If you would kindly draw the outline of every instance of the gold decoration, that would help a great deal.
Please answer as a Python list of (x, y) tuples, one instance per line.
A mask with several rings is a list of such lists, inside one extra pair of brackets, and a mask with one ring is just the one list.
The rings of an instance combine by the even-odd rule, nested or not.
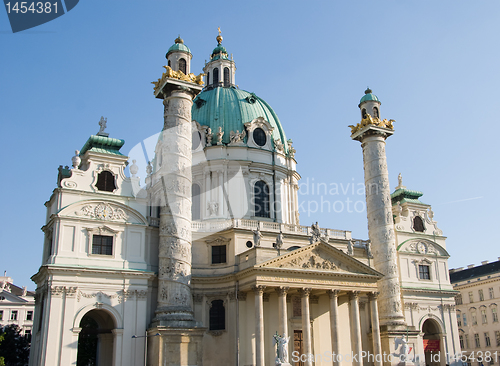
[(219, 26), (218, 28), (218, 33), (219, 33), (217, 37), (216, 36), (217, 43), (218, 41), (218, 45), (220, 45), (223, 39), (222, 35), (221, 37), (221, 31)]
[(351, 134), (353, 134), (365, 127), (371, 125), (384, 128), (387, 128), (391, 130), (394, 130), (393, 123), (396, 121), (392, 119), (389, 120), (385, 119), (382, 120), (376, 117), (373, 117), (369, 114), (367, 114), (365, 118), (362, 119), (360, 123), (359, 122), (356, 126), (352, 125), (348, 125), (351, 129)]
[(154, 90), (156, 94), (159, 88), (164, 82), (166, 78), (178, 79), (179, 80), (195, 83), (199, 85), (204, 85), (203, 78), (206, 74), (202, 73), (198, 75), (192, 74), (194, 73), (185, 74), (181, 71), (174, 71), (171, 67), (167, 66), (163, 66), (166, 71), (162, 75), (162, 77), (155, 81), (151, 83), (155, 85)]

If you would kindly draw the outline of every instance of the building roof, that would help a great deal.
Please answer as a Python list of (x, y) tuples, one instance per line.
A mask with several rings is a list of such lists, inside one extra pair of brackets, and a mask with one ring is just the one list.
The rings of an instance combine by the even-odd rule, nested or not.
[(405, 188), (397, 188), (391, 195), (391, 199), (392, 205), (394, 205), (398, 202), (404, 203), (405, 202), (409, 202), (421, 204), (426, 204), (422, 202), (418, 199), (423, 195), (423, 192), (411, 190), (409, 190)]
[(455, 271), (454, 272), (450, 271), (450, 282), (454, 283), (479, 277), (490, 275), (495, 273), (500, 272), (500, 261), (495, 261), (497, 262), (493, 262), (471, 268), (468, 268), (463, 270)]
[(190, 50), (185, 44), (184, 46), (184, 42), (179, 36), (175, 41), (174, 45), (171, 46), (168, 50), (166, 54), (166, 56), (167, 58), (169, 54), (173, 52), (179, 51), (189, 53), (187, 54), (191, 54)]
[(122, 146), (124, 145), (125, 141), (121, 139), (110, 138), (105, 136), (91, 135), (82, 148), (80, 152), (80, 156), (84, 154), (88, 151), (92, 151), (102, 153), (115, 155), (119, 155), (124, 156), (119, 151)]
[(372, 101), (376, 101), (380, 103), (381, 104), (379, 99), (378, 98), (375, 94), (373, 94), (371, 89), (367, 88), (365, 91), (365, 95), (360, 99), (360, 106), (363, 102)]
[(259, 117), (263, 117), (274, 129), (271, 136), (273, 140), (280, 139), (284, 146), (285, 152), (288, 152), (288, 145), (285, 133), (278, 117), (270, 105), (261, 98), (252, 93), (232, 87), (217, 87), (201, 92), (194, 100), (192, 111), (192, 119), (196, 121), (201, 125), (205, 125), (210, 127), (214, 136), (214, 144), (216, 141), (216, 134), (220, 126), (224, 132), (223, 143), (227, 144), (230, 140), (230, 131), (241, 132), (245, 129), (244, 123), (250, 122)]

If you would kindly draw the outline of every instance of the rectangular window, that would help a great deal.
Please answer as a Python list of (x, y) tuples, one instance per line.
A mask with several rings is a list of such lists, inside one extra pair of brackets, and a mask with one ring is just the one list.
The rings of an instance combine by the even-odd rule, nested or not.
[(492, 316), (493, 322), (498, 322), (498, 318), (497, 309), (498, 308), (494, 307), (490, 310), (492, 311)]
[(464, 349), (464, 342), (463, 335), (459, 335), (459, 340), (461, 349)]
[(462, 305), (462, 298), (461, 294), (460, 294), (456, 296), (456, 305)]
[(216, 246), (212, 246), (212, 264), (215, 264), (226, 263), (226, 245), (214, 245)]
[(429, 266), (427, 265), (419, 265), (419, 278), (421, 279), (430, 280), (430, 273)]
[(467, 334), (465, 335), (464, 336), (465, 344), (465, 348), (469, 348), (469, 338)]
[(500, 331), (495, 331), (496, 346), (500, 346)]
[(486, 346), (487, 347), (491, 346), (491, 344), (489, 334), (490, 333), (486, 332), (484, 334)]
[(26, 320), (31, 321), (33, 320), (33, 311), (27, 311)]
[(480, 301), (484, 301), (484, 296), (482, 288), (481, 290), (478, 290), (479, 295), (479, 299)]
[(11, 313), (10, 321), (11, 320), (17, 320), (18, 315), (18, 311), (17, 310), (13, 310)]
[(467, 326), (467, 320), (465, 312), (463, 315), (463, 325), (466, 326)]
[(113, 236), (95, 235), (93, 235), (92, 248), (92, 254), (108, 255), (112, 255), (113, 249)]
[(489, 295), (490, 299), (494, 299), (494, 290), (493, 288), (489, 288)]
[(487, 324), (487, 320), (486, 309), (482, 309), (481, 312), (482, 324)]
[(476, 348), (480, 348), (480, 341), (479, 334), (475, 333), (477, 334), (474, 334), (475, 346)]
[(459, 313), (455, 314), (457, 315), (457, 319), (458, 327), (461, 327), (462, 324), (461, 319), (461, 314)]
[(468, 294), (469, 299), (469, 303), (473, 303), (474, 302), (473, 293), (471, 290)]
[(477, 317), (476, 312), (473, 312), (471, 313), (472, 325), (477, 325)]
[(3, 310), (0, 310), (0, 320), (3, 320)]

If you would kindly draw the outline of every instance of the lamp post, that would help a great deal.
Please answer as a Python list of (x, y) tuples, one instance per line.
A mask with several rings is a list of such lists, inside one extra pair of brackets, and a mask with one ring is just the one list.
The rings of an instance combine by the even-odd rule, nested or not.
[[(147, 331), (146, 331), (144, 336), (133, 335), (131, 338), (135, 339), (138, 338), (145, 338), (145, 342), (144, 357), (144, 362), (145, 360), (144, 366), (147, 366), (147, 342), (148, 344), (147, 337), (148, 339)], [(155, 333), (157, 334), (151, 335), (154, 336), (160, 336), (160, 333)]]

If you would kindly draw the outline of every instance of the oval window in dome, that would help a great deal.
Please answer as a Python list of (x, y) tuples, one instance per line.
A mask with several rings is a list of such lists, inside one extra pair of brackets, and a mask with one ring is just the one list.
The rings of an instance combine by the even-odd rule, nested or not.
[(201, 142), (201, 134), (198, 130), (197, 132), (194, 132), (192, 136), (192, 150), (196, 150), (199, 146)]
[(267, 140), (266, 135), (263, 129), (261, 128), (256, 128), (253, 132), (253, 139), (256, 144), (261, 147), (265, 145)]

